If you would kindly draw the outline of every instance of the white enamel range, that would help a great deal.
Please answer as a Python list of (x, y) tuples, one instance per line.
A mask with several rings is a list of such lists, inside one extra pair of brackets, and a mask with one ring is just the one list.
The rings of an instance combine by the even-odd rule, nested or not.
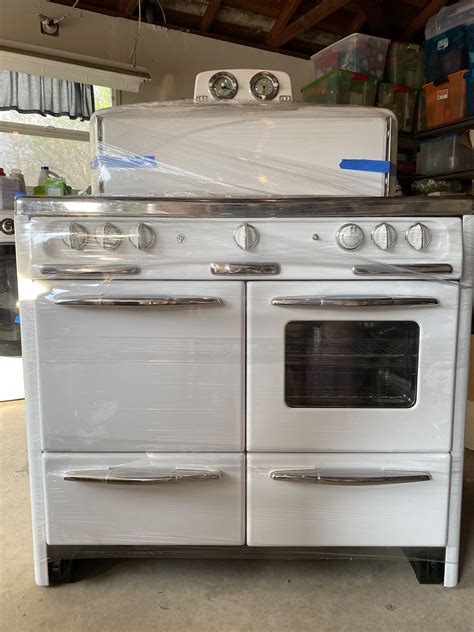
[(28, 356), (28, 408), (38, 583), (48, 583), (47, 555), (52, 559), (58, 546), (67, 560), (69, 547), (162, 546), (286, 547), (353, 546), (415, 547), (443, 549), (446, 586), (457, 582), (463, 411), (467, 366), (462, 350), (468, 334), (471, 281), (467, 248), (472, 208), (467, 200), (295, 199), (276, 200), (30, 200), (19, 203), (20, 295), (24, 338)]

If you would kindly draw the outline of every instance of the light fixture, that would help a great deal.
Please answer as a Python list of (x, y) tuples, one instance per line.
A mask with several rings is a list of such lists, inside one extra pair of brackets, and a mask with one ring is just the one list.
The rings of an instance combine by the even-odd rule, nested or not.
[(42, 14), (39, 15), (41, 33), (46, 35), (53, 36), (59, 36), (59, 20), (54, 19)]

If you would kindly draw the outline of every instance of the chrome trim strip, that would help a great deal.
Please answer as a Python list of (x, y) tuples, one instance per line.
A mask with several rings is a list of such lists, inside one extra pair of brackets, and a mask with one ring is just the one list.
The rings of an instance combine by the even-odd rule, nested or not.
[[(63, 480), (68, 481), (109, 484), (134, 485), (152, 485), (179, 482), (188, 481), (192, 482), (212, 480), (219, 480), (223, 477), (221, 470), (176, 469), (171, 472), (168, 470), (151, 474), (145, 471), (133, 471), (132, 469), (127, 472), (126, 468), (121, 468), (119, 473), (117, 468), (98, 468), (96, 469), (72, 471), (64, 473)], [(117, 473), (113, 473), (115, 469)]]
[(42, 264), (32, 266), (34, 271), (46, 276), (86, 276), (119, 275), (136, 275), (141, 272), (141, 268), (137, 266), (119, 265), (88, 266), (86, 265), (64, 265)]
[(371, 474), (367, 475), (361, 474), (349, 474), (345, 473), (337, 474), (325, 474), (317, 469), (298, 469), (294, 470), (275, 470), (270, 473), (270, 477), (276, 481), (298, 482), (325, 485), (352, 486), (368, 486), (407, 483), (422, 482), (431, 480), (431, 474), (423, 472), (383, 472), (379, 475)]
[(353, 267), (352, 270), (353, 274), (359, 276), (376, 276), (374, 275), (396, 276), (403, 274), (421, 273), (424, 274), (445, 274), (452, 273), (453, 269), (450, 264), (431, 264), (391, 264), (390, 265), (376, 264), (358, 265)]
[(119, 213), (121, 217), (139, 217), (143, 219), (150, 215), (161, 219), (172, 218), (239, 218), (243, 220), (251, 218), (298, 218), (339, 217), (348, 221), (352, 218), (376, 216), (381, 218), (407, 216), (415, 219), (422, 216), (458, 217), (473, 214), (473, 200), (464, 196), (445, 198), (436, 198), (423, 196), (403, 197), (367, 197), (363, 198), (294, 196), (286, 198), (212, 198), (206, 199), (172, 198), (147, 198), (127, 197), (121, 198), (68, 196), (64, 199), (40, 197), (22, 198), (16, 201), (17, 214), (28, 216), (110, 216)]
[(223, 300), (218, 297), (182, 296), (137, 297), (77, 297), (69, 296), (63, 297), (59, 296), (52, 299), (56, 305), (69, 306), (127, 306), (150, 307), (155, 306), (159, 307), (164, 306), (176, 306), (219, 305), (223, 304)]
[(280, 273), (282, 267), (277, 263), (210, 263), (210, 270), (213, 275), (222, 275), (226, 276), (239, 275), (276, 275)]
[(331, 297), (323, 296), (300, 296), (298, 297), (276, 297), (271, 300), (271, 304), (277, 306), (325, 307), (362, 307), (385, 306), (420, 306), (439, 305), (439, 301), (435, 298), (425, 297), (364, 297), (335, 296)]

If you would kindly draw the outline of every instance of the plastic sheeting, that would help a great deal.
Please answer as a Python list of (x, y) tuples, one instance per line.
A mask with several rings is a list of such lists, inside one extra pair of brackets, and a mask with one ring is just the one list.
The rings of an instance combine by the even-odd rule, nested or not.
[[(445, 586), (457, 582), (463, 442), (468, 360), (467, 344), (472, 296), (472, 204), (464, 199), (325, 200), (304, 198), (263, 201), (112, 200), (98, 199), (20, 201), (17, 224), (20, 304), (25, 355), (29, 451), (37, 583), (49, 583), (48, 560), (100, 555), (174, 554), (253, 556), (267, 551), (283, 555), (395, 557), (407, 556), (426, 573), (432, 559), (443, 564)], [(344, 250), (335, 243), (338, 229), (347, 222), (358, 225), (364, 237), (358, 249)], [(369, 235), (384, 221), (394, 227), (397, 241), (389, 251), (379, 250)], [(428, 229), (431, 241), (419, 252), (411, 249), (404, 235), (419, 222)], [(254, 228), (246, 237), (258, 240), (249, 251), (242, 250), (233, 238), (241, 225)]]
[(178, 102), (140, 104), (102, 110), (93, 117), (91, 128), (92, 191), (95, 195), (190, 197), (262, 197), (304, 195), (384, 196), (394, 193), (397, 144), (397, 122), (392, 112), (378, 108), (317, 106), (309, 104), (279, 103), (244, 104), (224, 103), (207, 104), (182, 101)]

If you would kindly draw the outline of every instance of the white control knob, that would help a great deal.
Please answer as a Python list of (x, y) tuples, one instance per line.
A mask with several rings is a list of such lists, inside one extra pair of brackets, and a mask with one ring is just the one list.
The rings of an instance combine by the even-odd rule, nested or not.
[(364, 240), (364, 234), (362, 230), (358, 225), (350, 223), (344, 225), (339, 228), (336, 234), (336, 242), (341, 249), (350, 250), (354, 250), (360, 247)]
[(387, 223), (381, 223), (374, 228), (372, 232), (372, 239), (375, 245), (379, 248), (383, 250), (388, 250), (392, 248), (395, 244), (397, 240), (397, 235), (396, 231), (393, 226)]
[(431, 241), (431, 235), (430, 231), (424, 224), (420, 223), (416, 223), (408, 228), (406, 235), (406, 239), (410, 246), (415, 250), (420, 251), (427, 247)]
[(85, 227), (75, 222), (71, 222), (64, 231), (63, 238), (64, 243), (69, 247), (74, 250), (82, 250), (85, 246), (87, 242), (88, 238), (88, 232)]
[(234, 242), (243, 250), (251, 250), (258, 244), (259, 240), (259, 234), (257, 230), (252, 225), (248, 224), (242, 224), (235, 230), (234, 235)]
[(117, 248), (120, 244), (122, 240), (122, 233), (117, 227), (110, 223), (106, 223), (96, 231), (96, 240), (101, 247), (106, 250), (113, 250)]
[(155, 235), (151, 227), (144, 223), (139, 223), (133, 228), (129, 238), (130, 242), (139, 250), (146, 250), (154, 244), (155, 240)]

